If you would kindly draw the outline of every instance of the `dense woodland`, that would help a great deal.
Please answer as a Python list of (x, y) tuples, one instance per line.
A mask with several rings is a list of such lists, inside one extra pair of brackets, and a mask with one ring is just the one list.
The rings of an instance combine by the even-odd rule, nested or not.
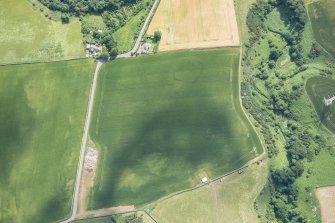
[[(309, 63), (320, 56), (321, 50), (318, 44), (314, 43), (310, 46), (308, 55), (304, 54), (307, 46), (303, 43), (304, 38), (303, 34), (307, 20), (307, 15), (303, 0), (258, 0), (250, 9), (247, 18), (247, 23), (249, 30), (249, 39), (245, 46), (245, 54), (243, 55), (244, 79), (241, 86), (244, 106), (253, 116), (261, 130), (267, 149), (270, 158), (276, 156), (278, 151), (274, 134), (278, 132), (284, 136), (286, 143), (285, 147), (289, 166), (281, 169), (271, 169), (269, 184), (271, 198), (269, 202), (269, 212), (266, 217), (268, 222), (275, 220), (286, 223), (291, 222), (307, 222), (306, 218), (299, 210), (297, 200), (300, 191), (294, 183), (302, 174), (305, 170), (303, 162), (310, 161), (324, 149), (332, 150), (325, 137), (321, 134), (315, 132), (303, 124), (303, 119), (296, 114), (292, 107), (293, 103), (304, 95), (304, 82), (290, 81), (309, 68)], [(266, 21), (268, 16), (274, 9), (278, 10), (287, 27), (287, 30), (272, 29)], [(268, 38), (269, 34), (279, 37), (286, 47), (281, 49), (276, 42), (269, 38), (265, 48), (270, 50), (269, 57), (264, 59), (259, 63), (255, 63), (255, 56), (259, 56), (261, 45)], [(291, 64), (295, 63), (296, 68), (294, 72), (287, 71), (282, 67), (278, 67), (277, 59), (284, 53), (288, 53)], [(266, 89), (267, 95), (256, 86), (255, 81), (263, 82)], [(332, 75), (332, 70), (319, 71), (321, 75)], [(305, 187), (306, 191), (310, 192), (311, 188)]]
[(139, 1), (137, 0), (74, 0), (39, 0), (40, 2), (52, 10), (59, 11), (66, 13), (68, 13), (77, 15), (91, 13), (101, 13), (107, 10), (109, 10), (113, 11), (121, 8), (122, 6), (136, 3)]
[(62, 12), (62, 16), (61, 19), (63, 23), (68, 23), (70, 16), (75, 16), (79, 17), (87, 15), (101, 15), (107, 28), (103, 33), (99, 32), (93, 28), (82, 22), (82, 32), (86, 41), (87, 40), (86, 36), (90, 36), (90, 40), (97, 44), (104, 46), (104, 54), (100, 55), (103, 57), (114, 56), (118, 54), (117, 42), (113, 38), (112, 34), (117, 30), (123, 26), (134, 16), (142, 10), (150, 6), (149, 1), (143, 0), (38, 0), (44, 5), (48, 7), (49, 9)]

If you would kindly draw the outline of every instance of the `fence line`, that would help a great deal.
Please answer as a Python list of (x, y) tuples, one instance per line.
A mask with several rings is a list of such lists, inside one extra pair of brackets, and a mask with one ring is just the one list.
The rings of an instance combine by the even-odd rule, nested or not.
[(79, 219), (75, 219), (74, 221), (88, 220), (93, 219), (103, 218), (107, 217), (111, 217), (117, 215), (131, 214), (134, 213), (134, 214), (139, 212), (143, 212), (151, 219), (156, 223), (158, 223), (158, 222), (154, 217), (144, 210), (140, 209), (139, 210), (131, 211), (121, 212), (123, 213), (108, 214), (99, 216), (83, 218)]
[(82, 57), (76, 57), (78, 58), (62, 59), (57, 60), (53, 60), (37, 61), (39, 60), (33, 61), (26, 61), (10, 63), (0, 63), (0, 66), (10, 66), (21, 65), (38, 64), (51, 63), (55, 62), (72, 61), (79, 60), (88, 59), (90, 58)]

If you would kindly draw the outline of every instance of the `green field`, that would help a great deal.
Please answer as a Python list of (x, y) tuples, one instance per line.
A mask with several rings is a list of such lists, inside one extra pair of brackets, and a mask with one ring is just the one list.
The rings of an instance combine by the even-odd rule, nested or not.
[(101, 71), (95, 105), (90, 135), (100, 148), (101, 156), (100, 166), (90, 200), (90, 209), (113, 206), (134, 204), (140, 206), (148, 203), (173, 192), (199, 184), (201, 177), (206, 176), (212, 178), (242, 166), (246, 162), (262, 152), (259, 140), (240, 107), (238, 77), (239, 49), (226, 49), (224, 50), (196, 51), (177, 53), (170, 53), (124, 60), (120, 59), (106, 64)]
[(335, 19), (335, 5), (334, 0), (320, 0), (308, 5), (308, 12), (310, 16), (314, 32), (314, 35), (317, 41), (335, 58), (335, 44), (334, 46), (335, 38), (335, 25), (334, 27)]
[(40, 61), (57, 60), (84, 57), (84, 52), (82, 42), (82, 36), (79, 22), (71, 22), (70, 24), (64, 25), (59, 22), (55, 22), (48, 19), (43, 15), (48, 12), (41, 12), (33, 9), (32, 5), (26, 0), (0, 0), (0, 25), (1, 29), (0, 36), (0, 63), (4, 64), (35, 61)]
[(0, 223), (20, 223), (27, 222), (42, 223), (55, 221), (66, 217), (70, 212), (72, 201), (72, 195), (81, 142), (82, 135), (91, 80), (94, 69), (93, 61), (82, 60), (78, 61), (50, 63), (46, 64), (20, 65), (0, 67), (0, 155)]
[(324, 105), (323, 101), (324, 97), (332, 96), (335, 95), (335, 80), (333, 79), (332, 79), (319, 76), (308, 79), (308, 80), (306, 84), (306, 90), (309, 97), (314, 106), (314, 107), (320, 118), (320, 119), (325, 126), (331, 131), (335, 133), (335, 103), (329, 106), (328, 107)]
[(126, 52), (131, 50), (135, 42), (137, 36), (142, 26), (144, 19), (145, 18), (147, 14), (147, 10), (142, 10), (136, 15), (132, 18), (122, 27), (116, 31), (113, 35), (114, 38), (117, 42), (118, 50), (121, 52)]
[(159, 223), (205, 223), (203, 222), (218, 223), (226, 222), (233, 223), (250, 222), (255, 223), (260, 222), (253, 206), (254, 201), (266, 183), (268, 173), (267, 168), (267, 161), (265, 161), (260, 165), (254, 164), (246, 169), (243, 174), (236, 173), (223, 179), (223, 182), (218, 181), (209, 185), (207, 185), (196, 190), (184, 193), (160, 202), (154, 209), (151, 214)]
[[(317, 218), (320, 218), (320, 214), (319, 203), (315, 195), (315, 191), (317, 187), (321, 187), (325, 186), (334, 185), (335, 183), (335, 159), (334, 150), (331, 154), (326, 150), (322, 150), (320, 154), (316, 157), (314, 161), (306, 163), (305, 171), (302, 177), (297, 180), (296, 184), (300, 189), (299, 198), (298, 200), (300, 208), (305, 215), (312, 219), (313, 214), (311, 210), (314, 207), (318, 207), (316, 212)], [(312, 193), (307, 192), (305, 187), (310, 187)]]

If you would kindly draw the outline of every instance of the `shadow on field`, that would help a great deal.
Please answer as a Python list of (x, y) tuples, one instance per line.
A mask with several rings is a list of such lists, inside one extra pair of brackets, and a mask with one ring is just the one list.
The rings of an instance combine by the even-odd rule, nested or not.
[[(250, 148), (243, 148), (243, 136), (240, 130), (244, 126), (239, 124), (236, 115), (227, 104), (217, 102), (211, 97), (197, 97), (196, 103), (185, 100), (171, 99), (171, 103), (154, 114), (148, 113), (143, 116), (143, 124), (137, 127), (130, 138), (125, 134), (121, 140), (113, 139), (113, 132), (104, 132), (96, 137), (102, 145), (114, 145), (116, 148), (106, 148), (106, 150), (116, 150), (112, 153), (105, 151), (101, 183), (105, 184), (95, 186), (92, 194), (93, 202), (92, 209), (114, 206), (135, 204), (136, 205), (144, 205), (176, 191), (187, 188), (192, 186), (190, 180), (195, 174), (204, 169), (212, 171), (206, 173), (216, 175), (238, 168), (252, 157), (245, 157), (246, 150), (250, 152)], [(183, 90), (180, 95), (189, 95), (189, 92), (196, 92), (196, 87), (191, 84), (184, 83)], [(154, 107), (155, 101), (151, 101), (149, 107)], [(101, 120), (110, 121), (102, 117)]]
[[(25, 222), (30, 223), (36, 223), (55, 222), (61, 219), (59, 218), (65, 218), (64, 213), (68, 214), (71, 212), (70, 211), (69, 207), (64, 205), (69, 203), (72, 197), (68, 197), (66, 191), (57, 191), (59, 192), (53, 194), (53, 197), (51, 197), (47, 200), (45, 202), (43, 207), (42, 207), (34, 213), (25, 213), (29, 218), (25, 219)], [(42, 196), (37, 194), (36, 196)]]
[(26, 148), (25, 144), (27, 139), (31, 138), (31, 132), (30, 130), (34, 128), (34, 111), (29, 108), (25, 94), (21, 84), (19, 83), (14, 85), (9, 82), (8, 81), (9, 89), (3, 90), (8, 92), (0, 95), (0, 155), (1, 159), (0, 164), (0, 184), (5, 185), (5, 189), (9, 187), (9, 180), (11, 172), (22, 155), (24, 155), (24, 151)]

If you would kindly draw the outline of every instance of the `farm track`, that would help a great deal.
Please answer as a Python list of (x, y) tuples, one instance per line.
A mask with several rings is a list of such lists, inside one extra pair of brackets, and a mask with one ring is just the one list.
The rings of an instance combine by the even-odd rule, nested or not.
[(72, 212), (69, 218), (65, 220), (60, 222), (61, 223), (67, 223), (71, 222), (75, 219), (77, 212), (78, 208), (78, 204), (80, 187), (80, 183), (83, 167), (85, 150), (88, 138), (88, 135), (91, 119), (93, 107), (95, 94), (96, 90), (97, 82), (99, 74), (99, 71), (103, 63), (102, 61), (98, 61), (95, 71), (91, 88), (89, 100), (87, 108), (86, 120), (85, 123), (84, 130), (81, 147), (80, 152), (79, 161), (77, 169), (77, 172), (73, 198)]
[[(62, 223), (68, 223), (73, 221), (76, 217), (78, 209), (78, 205), (80, 188), (81, 175), (82, 175), (85, 151), (88, 138), (88, 134), (91, 120), (92, 113), (96, 88), (98, 78), (100, 69), (103, 63), (102, 61), (98, 60), (93, 79), (90, 95), (89, 101), (87, 109), (87, 113), (84, 130), (81, 147), (79, 161), (77, 169), (77, 172), (74, 192), (73, 199), (72, 212), (69, 218), (59, 222)], [(129, 52), (119, 55), (115, 58), (125, 58), (132, 57), (138, 49), (144, 34), (145, 34), (146, 30), (156, 8), (160, 0), (155, 0), (155, 1), (145, 21), (136, 41), (133, 48)]]

